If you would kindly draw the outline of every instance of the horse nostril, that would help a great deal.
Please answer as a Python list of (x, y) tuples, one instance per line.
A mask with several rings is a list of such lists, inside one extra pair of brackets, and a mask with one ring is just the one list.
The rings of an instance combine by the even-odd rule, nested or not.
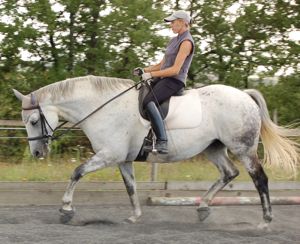
[(39, 157), (40, 156), (40, 152), (39, 151), (35, 151), (34, 155), (35, 157)]

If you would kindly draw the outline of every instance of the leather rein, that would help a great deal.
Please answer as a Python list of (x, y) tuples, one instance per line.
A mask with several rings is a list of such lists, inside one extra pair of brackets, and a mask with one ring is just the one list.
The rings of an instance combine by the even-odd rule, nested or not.
[[(41, 136), (31, 137), (27, 137), (28, 142), (29, 141), (44, 140), (47, 144), (50, 138), (51, 141), (55, 140), (68, 133), (77, 126), (107, 105), (108, 104), (114, 100), (128, 92), (130, 90), (134, 88), (138, 89), (138, 85), (142, 83), (144, 81), (139, 81), (139, 82), (120, 93), (110, 99), (83, 118), (63, 132), (62, 133), (57, 135), (58, 136), (53, 136), (54, 132), (58, 129), (64, 125), (69, 122), (67, 121), (62, 122), (59, 126), (54, 129), (51, 127), (44, 114), (41, 107), (40, 106), (33, 93), (30, 94), (31, 98), (31, 102), (32, 106), (26, 108), (22, 107), (22, 110), (33, 110), (37, 109), (39, 111), (41, 126), (41, 132), (42, 132)], [(50, 130), (50, 132), (47, 128), (47, 125)]]

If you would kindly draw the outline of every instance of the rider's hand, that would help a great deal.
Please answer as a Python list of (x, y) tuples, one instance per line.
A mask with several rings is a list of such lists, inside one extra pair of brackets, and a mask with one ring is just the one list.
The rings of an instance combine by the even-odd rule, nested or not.
[(143, 73), (144, 75), (144, 69), (139, 67), (135, 68), (133, 71), (133, 75), (138, 76), (142, 76)]
[(143, 73), (142, 76), (142, 80), (145, 81), (146, 81), (152, 78), (152, 76), (151, 72), (147, 73)]

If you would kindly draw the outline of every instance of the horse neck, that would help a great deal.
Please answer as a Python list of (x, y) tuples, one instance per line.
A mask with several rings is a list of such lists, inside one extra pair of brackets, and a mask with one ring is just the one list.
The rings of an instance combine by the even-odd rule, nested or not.
[[(81, 120), (88, 115), (115, 96), (116, 96), (127, 88), (122, 88), (114, 90), (110, 90), (103, 92), (92, 89), (84, 89), (84, 93), (82, 88), (75, 88), (71, 96), (67, 98), (63, 98), (56, 100), (58, 101), (53, 101), (52, 106), (57, 107), (58, 115), (64, 119), (72, 123), (76, 123)], [(115, 99), (114, 104), (119, 104), (125, 98), (126, 94), (125, 95)], [(111, 109), (116, 109), (117, 111), (117, 106), (110, 106)]]

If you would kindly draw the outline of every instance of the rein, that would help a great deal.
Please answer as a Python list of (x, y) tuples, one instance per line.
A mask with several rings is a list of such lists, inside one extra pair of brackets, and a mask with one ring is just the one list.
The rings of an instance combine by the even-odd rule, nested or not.
[[(43, 112), (39, 104), (35, 105), (36, 103), (33, 94), (31, 94), (32, 107), (26, 108), (21, 108), (24, 110), (31, 110), (38, 109), (40, 114), (41, 124), (42, 134), (41, 136), (33, 137), (28, 137), (28, 141), (30, 141), (46, 139), (46, 143), (48, 143), (48, 140), (51, 139), (51, 141), (56, 140), (62, 136), (68, 133), (77, 126), (107, 105), (108, 104), (119, 97), (123, 95), (129, 91), (134, 88), (138, 88), (136, 87), (144, 81), (139, 82), (120, 93), (113, 97), (97, 108), (89, 114), (70, 127), (65, 131), (63, 133), (56, 135), (58, 136), (53, 136), (53, 133), (67, 123), (69, 121), (66, 121), (62, 122), (59, 126), (54, 129), (52, 129)], [(52, 134), (49, 133), (47, 129), (47, 125), (49, 127), (52, 133)]]

